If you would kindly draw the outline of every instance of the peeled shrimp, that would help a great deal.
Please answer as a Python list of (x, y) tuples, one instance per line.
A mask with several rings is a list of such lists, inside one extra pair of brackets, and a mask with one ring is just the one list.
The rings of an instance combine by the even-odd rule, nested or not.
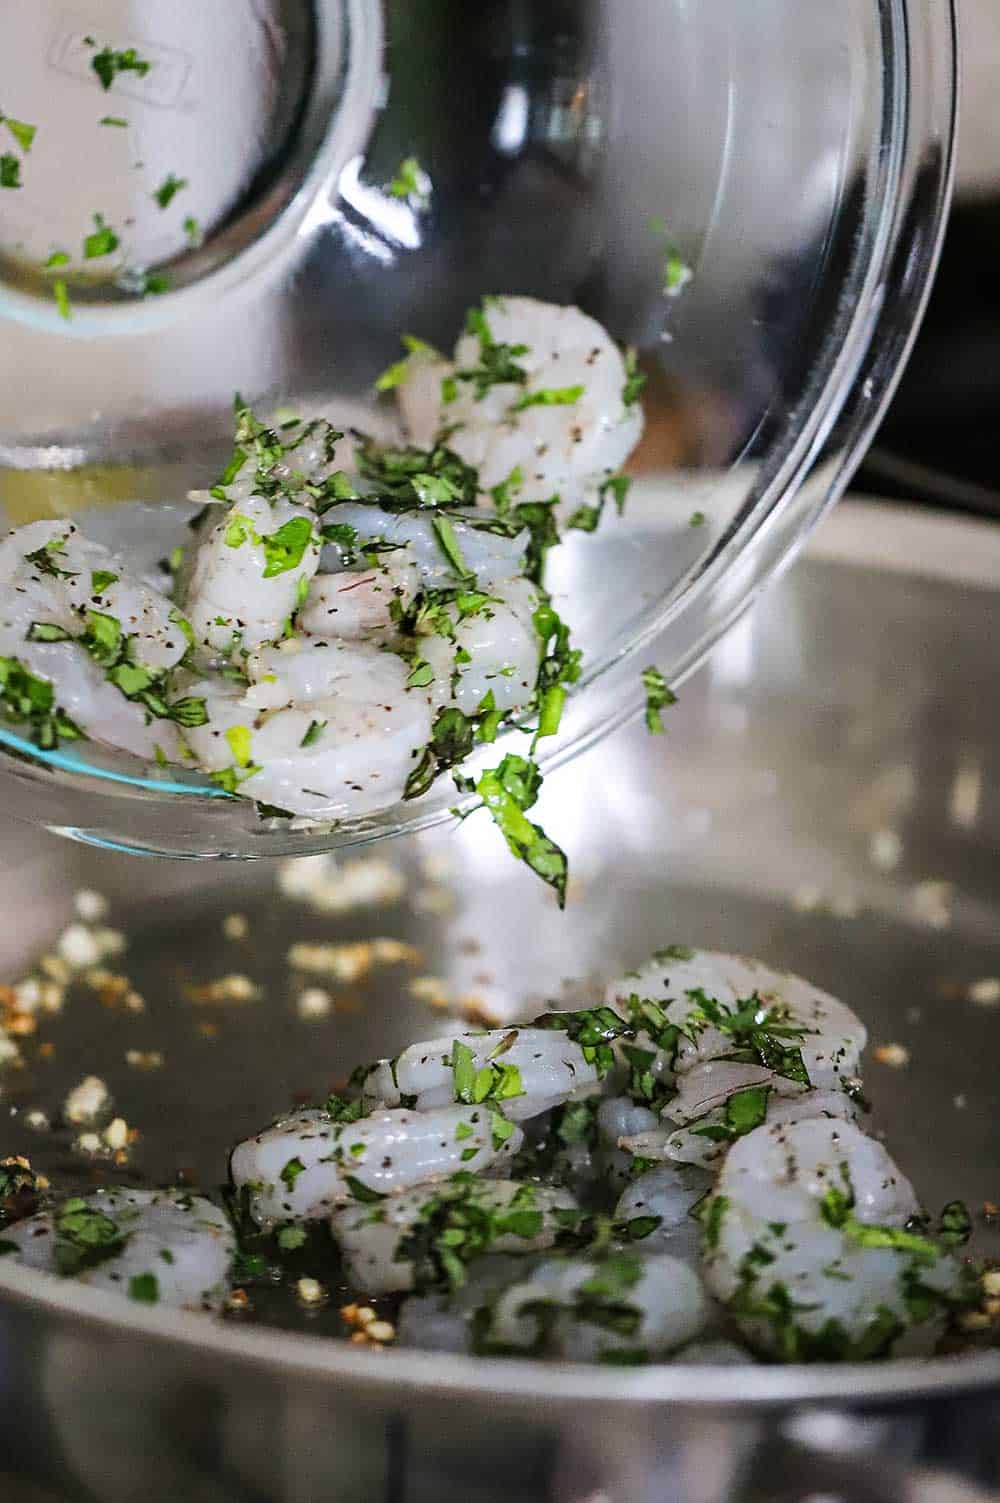
[(878, 1356), (890, 1351), (930, 1349), (941, 1330), (941, 1312), (930, 1298), (914, 1303), (906, 1298), (912, 1281), (944, 1298), (959, 1282), (956, 1261), (944, 1252), (920, 1253), (921, 1239), (895, 1246), (872, 1245), (864, 1239), (864, 1228), (901, 1229), (920, 1210), (912, 1188), (883, 1147), (851, 1124), (829, 1119), (814, 1119), (778, 1127), (762, 1126), (736, 1142), (725, 1160), (706, 1219), (704, 1268), (709, 1289), (729, 1306), (746, 1338), (761, 1352), (785, 1356), (832, 1355)]
[(436, 707), (451, 703), (467, 714), (473, 714), (491, 694), (494, 708), (504, 714), (526, 706), (535, 693), (540, 657), (541, 643), (533, 618), (541, 600), (536, 587), (524, 579), (515, 579), (493, 588), (488, 602), (463, 619), (456, 606), (444, 608), (455, 624), (453, 639), (437, 634), (419, 639), (419, 654), (435, 671), (430, 693)]
[[(738, 956), (702, 951), (678, 951), (680, 946), (657, 954), (639, 971), (612, 984), (606, 992), (606, 1003), (621, 1012), (631, 996), (654, 1001), (665, 1011), (667, 1022), (684, 1030), (666, 1053), (643, 1031), (635, 1042), (657, 1054), (654, 1070), (665, 1082), (734, 1052), (733, 1038), (713, 1025), (697, 1021), (699, 1001), (689, 993), (700, 991), (724, 1007), (734, 1009), (758, 995), (762, 1011), (778, 1024), (803, 1029), (801, 1037), (784, 1038), (781, 1042), (799, 1051), (812, 1088), (834, 1089), (857, 1073), (868, 1030), (849, 1007), (798, 976), (772, 970), (760, 962)], [(749, 1063), (738, 1068), (717, 1069), (712, 1076), (702, 1076), (690, 1095), (681, 1095), (681, 1110), (695, 1115), (749, 1084), (768, 1082), (778, 1094), (798, 1094), (803, 1084)], [(729, 1090), (722, 1084), (728, 1073)]]
[(471, 1051), (471, 1068), (477, 1072), (500, 1066), (516, 1072), (516, 1079), (501, 1087), (499, 1074), (492, 1090), (505, 1089), (513, 1093), (501, 1097), (504, 1114), (514, 1121), (524, 1121), (561, 1103), (574, 1093), (597, 1083), (597, 1070), (585, 1058), (581, 1047), (559, 1030), (517, 1027), (507, 1030), (451, 1034), (411, 1046), (391, 1061), (381, 1060), (368, 1075), (364, 1088), (366, 1099), (393, 1106), (404, 1098), (413, 1100), (418, 1112), (441, 1106), (456, 1100), (455, 1042)]
[[(454, 1200), (461, 1220), (469, 1211), (495, 1219), (496, 1235), (479, 1252), (527, 1254), (553, 1247), (562, 1227), (554, 1212), (576, 1212), (577, 1200), (565, 1190), (506, 1180), (467, 1181), (465, 1175), (444, 1184), (436, 1195), (433, 1188), (420, 1187), (375, 1206), (352, 1204), (336, 1209), (330, 1219), (331, 1231), (343, 1255), (348, 1282), (370, 1295), (412, 1290), (421, 1272), (408, 1248), (408, 1238), (444, 1203)], [(456, 1255), (462, 1259), (462, 1242)]]
[(518, 1350), (578, 1361), (624, 1360), (626, 1354), (636, 1361), (657, 1359), (696, 1338), (709, 1323), (710, 1307), (698, 1276), (687, 1264), (663, 1253), (645, 1257), (629, 1252), (610, 1256), (605, 1263), (579, 1258), (544, 1261), (528, 1279), (505, 1290), (491, 1307), (487, 1340), (503, 1350)]
[(400, 657), (366, 643), (324, 641), (299, 636), (280, 648), (265, 648), (246, 659), (247, 686), (214, 677), (184, 685), (183, 694), (204, 697), (209, 716), (207, 724), (188, 730), (185, 736), (200, 765), (210, 773), (232, 768), (241, 793), (290, 812), (323, 820), (362, 814), (391, 804), (402, 796), (408, 777), (431, 733), (431, 711), (426, 691), (406, 688), (410, 669)]
[(659, 1223), (642, 1241), (642, 1252), (664, 1251), (688, 1261), (697, 1255), (700, 1228), (690, 1212), (713, 1185), (713, 1176), (697, 1168), (683, 1165), (665, 1164), (644, 1173), (630, 1183), (619, 1198), (614, 1213), (615, 1222), (626, 1223), (638, 1218), (656, 1217)]
[(445, 551), (434, 525), (435, 512), (431, 507), (420, 511), (390, 511), (369, 503), (345, 501), (324, 512), (323, 523), (351, 529), (357, 540), (353, 545), (329, 544), (324, 548), (322, 566), (324, 572), (357, 567), (356, 563), (344, 564), (342, 559), (377, 544), (379, 564), (415, 569), (422, 588), (476, 588), (488, 590), (522, 575), (529, 534), (526, 529), (512, 537), (486, 530), (482, 513), (471, 512), (468, 520), (453, 512), (448, 514), (458, 553), (466, 572), (459, 573), (452, 553)]
[(264, 1227), (284, 1221), (327, 1217), (334, 1207), (369, 1193), (394, 1194), (462, 1170), (476, 1172), (511, 1156), (520, 1146), (524, 1135), (488, 1107), (453, 1106), (423, 1113), (405, 1109), (376, 1110), (352, 1123), (336, 1123), (320, 1109), (301, 1110), (235, 1147), (231, 1159), (231, 1175), (236, 1188), (247, 1187), (250, 1215)]
[(227, 1215), (209, 1200), (183, 1192), (102, 1188), (56, 1212), (44, 1211), (4, 1228), (3, 1239), (16, 1245), (18, 1261), (53, 1274), (62, 1271), (64, 1254), (82, 1248), (85, 1262), (93, 1262), (94, 1244), (86, 1239), (95, 1226), (114, 1249), (111, 1256), (73, 1275), (81, 1282), (173, 1308), (216, 1309), (227, 1292), (229, 1268), (235, 1251), (235, 1237)]
[[(320, 543), (315, 512), (281, 497), (272, 501), (253, 495), (235, 506), (221, 510), (217, 522), (212, 517), (202, 530), (188, 567), (183, 605), (195, 637), (194, 655), (200, 666), (211, 667), (225, 661), (241, 662), (245, 654), (282, 638), (319, 564)], [(278, 549), (287, 539), (288, 553)]]
[[(652, 1129), (646, 1128), (619, 1139), (621, 1146), (637, 1157), (680, 1164), (707, 1167), (716, 1165), (730, 1148), (732, 1140), (716, 1131), (725, 1128), (726, 1118), (724, 1107), (716, 1106), (688, 1125), (674, 1129), (667, 1123)], [(785, 1098), (772, 1093), (768, 1097), (764, 1121), (766, 1125), (775, 1127), (818, 1118), (856, 1122), (860, 1109), (843, 1090), (808, 1090), (799, 1095)], [(674, 1115), (674, 1102), (670, 1101), (664, 1114), (668, 1118)]]
[(412, 359), (408, 378), (397, 388), (402, 418), (414, 443), (429, 447), (438, 431), (447, 430), (449, 447), (479, 472), (482, 491), (487, 492), (521, 472), (525, 498), (542, 499), (559, 496), (559, 515), (564, 519), (583, 503), (593, 504), (601, 484), (620, 469), (641, 437), (643, 422), (639, 403), (624, 401), (628, 378), (623, 357), (605, 329), (578, 309), (514, 296), (486, 299), (482, 314), (492, 345), (527, 346), (510, 361), (524, 378), (483, 386), (470, 374), (483, 366), (485, 339), (466, 332), (458, 339), (453, 362)]

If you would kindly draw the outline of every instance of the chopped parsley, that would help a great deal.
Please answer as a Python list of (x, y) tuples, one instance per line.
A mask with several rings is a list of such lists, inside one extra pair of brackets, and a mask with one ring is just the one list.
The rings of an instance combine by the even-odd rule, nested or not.
[(645, 718), (646, 727), (650, 734), (659, 735), (664, 733), (662, 710), (677, 704), (677, 697), (667, 685), (662, 673), (653, 665), (644, 669), (641, 675), (646, 697)]
[(121, 1252), (127, 1239), (126, 1234), (114, 1219), (102, 1212), (92, 1209), (83, 1198), (75, 1197), (67, 1200), (55, 1217), (54, 1228), (55, 1237), (54, 1252), (56, 1268), (63, 1276), (73, 1276), (88, 1268), (95, 1267)]
[(388, 187), (388, 192), (392, 197), (402, 200), (411, 200), (420, 208), (426, 207), (430, 199), (431, 181), (416, 156), (411, 155), (401, 161)]
[(439, 360), (444, 359), (433, 346), (418, 337), (405, 333), (402, 337), (402, 342), (408, 353), (405, 357), (391, 365), (376, 378), (375, 387), (377, 391), (384, 392), (396, 389), (408, 379), (413, 370), (414, 358), (428, 360)]
[(305, 1166), (299, 1157), (293, 1157), (285, 1163), (280, 1172), (280, 1178), (283, 1184), (291, 1191), (300, 1175), (305, 1171)]
[(152, 63), (141, 57), (134, 47), (118, 50), (105, 45), (91, 60), (91, 66), (105, 91), (110, 89), (115, 78), (121, 73), (132, 72), (143, 78), (150, 70)]
[(28, 641), (55, 642), (71, 639), (71, 634), (63, 628), (52, 623), (35, 622), (30, 623), (29, 629), (26, 635)]
[(0, 120), (25, 154), (30, 152), (35, 137), (37, 133), (37, 127), (15, 118), (0, 113)]
[(199, 222), (194, 216), (188, 215), (183, 222), (183, 227), (189, 246), (193, 249), (200, 247), (203, 242), (204, 234)]
[(536, 801), (541, 782), (541, 775), (534, 761), (509, 753), (497, 767), (484, 772), (475, 784), (475, 791), (505, 839), (509, 849), (556, 892), (560, 908), (565, 906), (568, 861), (562, 849), (546, 835), (542, 828), (528, 819), (525, 812)]
[(69, 321), (72, 315), (67, 283), (62, 279), (56, 279), (53, 284), (53, 295), (58, 312), (64, 320)]
[(22, 187), (21, 172), (21, 164), (19, 159), (11, 153), (2, 153), (0, 157), (0, 188), (7, 189), (18, 189)]
[(189, 186), (188, 179), (176, 177), (171, 171), (154, 192), (152, 196), (161, 209), (166, 209), (178, 192)]
[(479, 338), (479, 365), (456, 370), (452, 378), (447, 378), (450, 383), (442, 395), (446, 405), (457, 396), (457, 382), (472, 384), (476, 401), (483, 399), (493, 386), (510, 384), (525, 385), (529, 374), (516, 362), (529, 352), (529, 346), (522, 344), (511, 345), (494, 340), (484, 309), (473, 308), (468, 311), (466, 318), (466, 332)]
[(414, 1287), (420, 1290), (440, 1289), (457, 1290), (466, 1283), (466, 1267), (472, 1261), (489, 1253), (500, 1239), (514, 1237), (528, 1242), (540, 1236), (546, 1222), (542, 1211), (537, 1206), (534, 1186), (522, 1184), (504, 1207), (495, 1204), (488, 1182), (467, 1171), (459, 1171), (428, 1195), (412, 1228), (403, 1235), (395, 1254), (396, 1261), (412, 1263)]
[(109, 127), (126, 128), (128, 125), (128, 120), (123, 117), (104, 115), (99, 121), (100, 126)]
[(537, 406), (566, 406), (575, 404), (584, 395), (585, 385), (573, 385), (569, 387), (541, 389), (523, 395), (513, 405), (511, 410), (515, 413)]
[(694, 1124), (690, 1131), (697, 1136), (703, 1136), (714, 1142), (734, 1141), (765, 1123), (770, 1087), (764, 1085), (749, 1087), (730, 1096), (726, 1101), (721, 1122)]
[(487, 1101), (501, 1101), (524, 1095), (519, 1068), (491, 1058), (485, 1065), (477, 1069), (473, 1050), (456, 1038), (453, 1042), (451, 1059), (454, 1099), (465, 1104), (477, 1105)]
[(811, 1083), (797, 1043), (813, 1031), (797, 1023), (784, 1021), (786, 1014), (780, 1006), (766, 1003), (755, 993), (749, 998), (739, 1000), (734, 1008), (709, 997), (701, 988), (687, 990), (686, 996), (694, 1004), (685, 1021), (685, 1031), (693, 1038), (710, 1025), (730, 1038), (734, 1049), (724, 1058), (746, 1063), (755, 1063), (772, 1070), (779, 1075), (808, 1087)]
[(156, 1275), (150, 1271), (130, 1277), (128, 1288), (129, 1297), (135, 1301), (143, 1303), (157, 1303), (159, 1299), (159, 1283)]
[(119, 248), (119, 237), (101, 213), (94, 213), (93, 217), (95, 229), (83, 239), (83, 256), (85, 260), (97, 259), (111, 254)]
[(587, 1062), (594, 1065), (598, 1078), (602, 1079), (616, 1062), (612, 1045), (616, 1040), (635, 1037), (635, 1028), (631, 1022), (624, 1020), (609, 1006), (600, 1006), (592, 1009), (544, 1014), (533, 1020), (533, 1027), (562, 1031), (580, 1047)]
[(622, 402), (627, 407), (631, 407), (638, 402), (647, 381), (646, 375), (639, 370), (637, 352), (633, 346), (626, 349), (624, 359), (626, 379), (622, 392)]
[(16, 657), (0, 657), (0, 713), (7, 720), (27, 727), (32, 740), (42, 750), (54, 749), (63, 741), (77, 740), (84, 736), (83, 731), (57, 706), (52, 683), (30, 672)]

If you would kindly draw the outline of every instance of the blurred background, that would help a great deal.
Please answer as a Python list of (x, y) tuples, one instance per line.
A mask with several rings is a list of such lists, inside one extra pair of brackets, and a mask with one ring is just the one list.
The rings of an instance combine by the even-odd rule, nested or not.
[(996, 93), (1000, 69), (1000, 9), (995, 0), (965, 0), (961, 8), (963, 69), (958, 177), (955, 202), (938, 278), (924, 325), (899, 392), (856, 483), (856, 488), (902, 499), (912, 499), (1000, 516), (1000, 482), (996, 462), (996, 434), (1000, 405), (1000, 135), (997, 130)]

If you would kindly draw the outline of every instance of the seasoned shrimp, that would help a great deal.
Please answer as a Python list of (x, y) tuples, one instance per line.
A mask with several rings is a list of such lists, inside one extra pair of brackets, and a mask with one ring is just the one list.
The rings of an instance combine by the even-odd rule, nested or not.
[(430, 737), (431, 711), (426, 691), (406, 688), (410, 670), (401, 658), (366, 643), (333, 642), (297, 637), (281, 648), (267, 648), (246, 659), (247, 686), (212, 677), (183, 686), (183, 694), (205, 698), (208, 722), (187, 731), (187, 741), (202, 768), (213, 773), (228, 773), (242, 793), (290, 812), (318, 819), (341, 818), (383, 808), (401, 797), (418, 755)]
[(429, 690), (435, 707), (453, 703), (466, 714), (476, 713), (488, 695), (492, 695), (493, 709), (506, 714), (528, 705), (535, 692), (542, 646), (534, 618), (541, 600), (537, 588), (525, 579), (515, 579), (492, 588), (489, 597), (464, 614), (461, 605), (446, 606), (444, 612), (454, 624), (452, 637), (437, 633), (420, 639), (419, 653), (435, 674)]
[(306, 602), (297, 619), (298, 627), (306, 634), (324, 638), (377, 643), (391, 639), (397, 628), (392, 616), (394, 607), (405, 610), (419, 589), (419, 571), (413, 562), (396, 560), (394, 555), (387, 555), (389, 561), (366, 568), (319, 574), (311, 582)]
[(744, 1335), (758, 1351), (791, 1359), (882, 1356), (893, 1350), (930, 1350), (939, 1335), (948, 1302), (960, 1285), (956, 1261), (925, 1237), (906, 1228), (919, 1209), (913, 1189), (881, 1145), (847, 1122), (814, 1119), (777, 1127), (763, 1126), (738, 1141), (726, 1158), (705, 1217), (705, 1277), (712, 1292), (729, 1306)]
[(489, 1106), (454, 1106), (421, 1113), (406, 1109), (377, 1110), (350, 1123), (336, 1122), (322, 1109), (301, 1110), (235, 1147), (231, 1159), (231, 1175), (236, 1188), (247, 1187), (250, 1215), (264, 1228), (284, 1221), (326, 1218), (335, 1207), (371, 1192), (391, 1195), (462, 1170), (479, 1171), (516, 1153), (523, 1139), (521, 1131)]
[[(656, 1055), (652, 1068), (663, 1086), (710, 1061), (724, 1060), (736, 1052), (758, 1054), (756, 1059), (697, 1077), (693, 1088), (681, 1097), (680, 1110), (695, 1115), (724, 1099), (725, 1095), (765, 1081), (779, 1094), (795, 1095), (806, 1087), (833, 1089), (856, 1075), (868, 1032), (849, 1007), (798, 976), (773, 971), (760, 962), (743, 957), (674, 947), (657, 953), (641, 970), (611, 984), (605, 997), (609, 1006), (627, 1011), (634, 997), (641, 1031), (636, 1042)], [(765, 1048), (755, 1029), (768, 1033), (775, 1047)]]
[(411, 1099), (420, 1112), (458, 1100), (494, 1100), (502, 1102), (504, 1114), (514, 1121), (527, 1120), (563, 1102), (573, 1094), (597, 1083), (597, 1070), (585, 1057), (582, 1049), (562, 1031), (527, 1027), (447, 1035), (411, 1046), (393, 1060), (381, 1060), (365, 1078), (365, 1099), (388, 1105)]
[(318, 568), (321, 543), (314, 511), (280, 497), (272, 501), (256, 495), (222, 511), (217, 521), (203, 529), (189, 565), (183, 605), (194, 634), (194, 656), (200, 667), (213, 667), (226, 660), (241, 662), (245, 654), (281, 638), (298, 608), (304, 603), (309, 582)]
[(487, 1331), (487, 1350), (520, 1351), (578, 1361), (647, 1361), (659, 1358), (698, 1337), (709, 1323), (710, 1307), (699, 1278), (688, 1265), (664, 1253), (644, 1257), (628, 1251), (597, 1261), (580, 1258), (545, 1261), (529, 1278), (504, 1291), (492, 1306)]
[[(323, 572), (356, 567), (355, 556), (373, 548), (380, 564), (390, 567), (414, 568), (422, 588), (477, 588), (488, 591), (522, 575), (529, 535), (526, 529), (511, 537), (488, 529), (490, 519), (474, 512), (467, 518), (453, 512), (447, 514), (450, 527), (447, 547), (442, 543), (441, 515), (431, 507), (421, 511), (391, 511), (370, 503), (347, 501), (337, 504), (324, 514), (324, 523), (348, 541), (329, 543), (324, 549), (322, 563)], [(456, 567), (456, 559), (460, 559), (463, 569)]]
[(24, 671), (51, 688), (32, 691), (37, 706), (43, 693), (51, 693), (51, 721), (69, 739), (78, 733), (145, 757), (179, 755), (180, 745), (161, 696), (161, 680), (186, 652), (188, 625), (165, 595), (128, 575), (119, 557), (85, 539), (68, 522), (39, 522), (14, 531), (0, 545), (0, 657), (15, 660)]
[(414, 443), (429, 446), (438, 432), (447, 430), (449, 447), (479, 472), (482, 491), (488, 492), (519, 474), (526, 494), (533, 498), (559, 497), (559, 514), (564, 520), (582, 504), (594, 504), (601, 485), (620, 469), (641, 437), (643, 421), (621, 353), (602, 326), (576, 308), (516, 296), (487, 299), (457, 343), (453, 363), (415, 358), (398, 390), (401, 414)]
[(578, 1208), (575, 1198), (564, 1190), (505, 1180), (479, 1180), (461, 1173), (436, 1188), (418, 1188), (375, 1206), (353, 1204), (334, 1210), (329, 1226), (343, 1254), (348, 1281), (371, 1295), (464, 1282), (466, 1263), (489, 1253), (528, 1254), (553, 1247), (568, 1217), (571, 1221)]
[(76, 1277), (79, 1281), (148, 1302), (176, 1308), (217, 1309), (228, 1290), (228, 1273), (236, 1248), (232, 1226), (224, 1212), (204, 1198), (184, 1192), (123, 1189), (102, 1189), (4, 1228), (3, 1239), (16, 1245), (18, 1259), (35, 1268)]
[(619, 1198), (614, 1213), (615, 1222), (624, 1223), (640, 1218), (654, 1218), (658, 1223), (642, 1241), (642, 1252), (665, 1251), (688, 1262), (698, 1254), (698, 1224), (692, 1215), (692, 1208), (706, 1195), (713, 1183), (712, 1175), (700, 1169), (684, 1165), (665, 1164), (644, 1173), (630, 1183)]

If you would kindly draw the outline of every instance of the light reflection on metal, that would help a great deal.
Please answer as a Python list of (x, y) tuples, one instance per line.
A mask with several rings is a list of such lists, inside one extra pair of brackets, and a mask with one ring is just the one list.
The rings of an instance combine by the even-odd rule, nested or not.
[(975, 828), (979, 818), (982, 790), (982, 766), (978, 757), (972, 758), (967, 755), (960, 764), (952, 785), (949, 803), (949, 815), (953, 823), (963, 829), (970, 830)]
[(418, 213), (405, 201), (391, 196), (383, 189), (363, 182), (361, 176), (364, 159), (357, 155), (347, 163), (340, 175), (338, 186), (341, 197), (359, 215), (371, 224), (383, 235), (407, 249), (417, 249), (423, 244)]
[(528, 91), (522, 84), (509, 84), (504, 91), (490, 140), (496, 150), (508, 156), (513, 156), (519, 153), (525, 145), (527, 138), (530, 112)]

